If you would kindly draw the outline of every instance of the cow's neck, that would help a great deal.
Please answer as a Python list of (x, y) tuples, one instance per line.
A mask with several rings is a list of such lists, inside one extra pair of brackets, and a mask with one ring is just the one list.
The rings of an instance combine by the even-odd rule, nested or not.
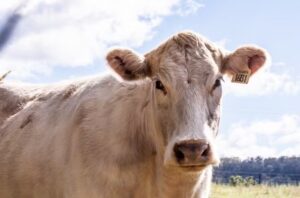
[(211, 166), (203, 171), (198, 173), (194, 172), (184, 172), (173, 169), (163, 168), (162, 178), (161, 183), (162, 196), (160, 197), (172, 198), (170, 197), (185, 198), (204, 198), (208, 196), (210, 182), (211, 180)]

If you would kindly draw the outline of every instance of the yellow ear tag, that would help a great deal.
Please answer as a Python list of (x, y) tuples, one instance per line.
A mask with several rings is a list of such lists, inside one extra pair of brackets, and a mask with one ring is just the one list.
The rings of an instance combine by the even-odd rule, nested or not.
[(234, 74), (232, 78), (232, 82), (236, 83), (247, 84), (248, 84), (249, 79), (250, 77), (250, 73), (248, 72), (242, 72)]

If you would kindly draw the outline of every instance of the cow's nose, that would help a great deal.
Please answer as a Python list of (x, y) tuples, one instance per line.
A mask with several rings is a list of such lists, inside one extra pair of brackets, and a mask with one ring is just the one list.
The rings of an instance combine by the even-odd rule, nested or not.
[(181, 165), (193, 166), (196, 165), (204, 165), (208, 163), (209, 163), (211, 156), (211, 150), (209, 145), (207, 141), (201, 140), (188, 140), (186, 141), (182, 141), (174, 145), (174, 152), (177, 162)]

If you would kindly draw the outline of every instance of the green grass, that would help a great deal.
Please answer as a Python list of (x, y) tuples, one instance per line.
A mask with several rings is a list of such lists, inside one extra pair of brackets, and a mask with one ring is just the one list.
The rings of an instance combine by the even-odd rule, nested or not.
[(248, 187), (239, 186), (235, 187), (227, 185), (220, 185), (214, 184), (212, 187), (212, 191), (211, 198), (300, 198), (300, 186), (291, 186), (285, 185), (273, 186), (259, 185)]

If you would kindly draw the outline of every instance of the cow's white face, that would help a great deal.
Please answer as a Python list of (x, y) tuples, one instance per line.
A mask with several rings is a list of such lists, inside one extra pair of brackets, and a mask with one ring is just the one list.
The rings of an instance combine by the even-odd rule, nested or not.
[(191, 33), (181, 33), (174, 36), (161, 46), (142, 57), (129, 50), (116, 49), (110, 52), (107, 57), (108, 62), (115, 71), (126, 80), (139, 79), (146, 77), (151, 77), (152, 89), (154, 97), (154, 109), (158, 124), (158, 128), (162, 135), (164, 142), (164, 164), (167, 166), (178, 167), (188, 170), (201, 170), (208, 165), (214, 164), (218, 163), (218, 158), (216, 154), (214, 140), (218, 132), (220, 113), (220, 104), (222, 93), (222, 77), (224, 73), (233, 74), (237, 72), (249, 72), (252, 74), (258, 70), (265, 62), (265, 54), (261, 49), (254, 47), (246, 47), (240, 48), (233, 53), (226, 54), (209, 42), (198, 35)]
[(156, 89), (157, 113), (158, 119), (166, 142), (165, 165), (190, 167), (194, 166), (201, 167), (209, 164), (218, 162), (213, 142), (218, 130), (220, 111), (220, 104), (222, 93), (222, 74), (220, 73), (218, 64), (214, 60), (211, 51), (205, 47), (204, 43), (198, 43), (196, 48), (190, 43), (183, 46), (171, 45), (169, 49), (164, 52), (164, 58), (156, 65), (160, 68), (158, 73), (153, 76), (153, 82)]

